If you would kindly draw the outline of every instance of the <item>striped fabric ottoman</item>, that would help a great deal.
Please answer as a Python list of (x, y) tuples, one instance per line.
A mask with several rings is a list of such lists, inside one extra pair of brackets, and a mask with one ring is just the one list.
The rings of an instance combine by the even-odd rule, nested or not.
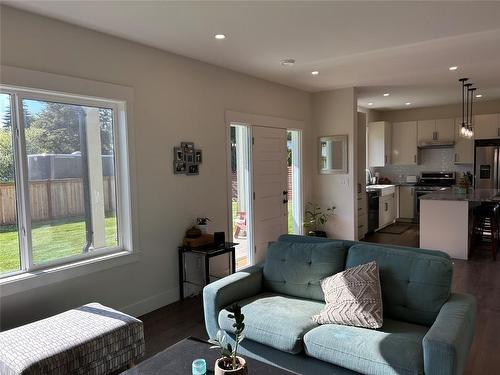
[(57, 375), (80, 374), (89, 374), (96, 375), (112, 373), (134, 363), (144, 355), (145, 349), (143, 326), (142, 322), (135, 318), (97, 303), (92, 303), (36, 322), (0, 333), (0, 374), (5, 375), (52, 374)]

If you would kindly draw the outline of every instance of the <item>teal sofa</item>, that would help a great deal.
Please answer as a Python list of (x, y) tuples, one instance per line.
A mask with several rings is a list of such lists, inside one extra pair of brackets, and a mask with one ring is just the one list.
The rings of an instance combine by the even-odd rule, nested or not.
[[(245, 339), (241, 345), (241, 355), (252, 357), (299, 374), (418, 374), (435, 375), (462, 374), (473, 338), (476, 312), (475, 300), (471, 295), (451, 293), (452, 263), (449, 255), (437, 251), (290, 235), (284, 235), (269, 245), (266, 261), (209, 284), (203, 291), (204, 313), (208, 336), (215, 337), (219, 329), (226, 331), (231, 341), (233, 328), (225, 308), (236, 302), (240, 304), (245, 317)], [(318, 312), (324, 307), (324, 296), (319, 284), (320, 279), (341, 271), (374, 260), (379, 266), (383, 298), (384, 320), (382, 328), (376, 330), (332, 324), (318, 326), (310, 317)]]

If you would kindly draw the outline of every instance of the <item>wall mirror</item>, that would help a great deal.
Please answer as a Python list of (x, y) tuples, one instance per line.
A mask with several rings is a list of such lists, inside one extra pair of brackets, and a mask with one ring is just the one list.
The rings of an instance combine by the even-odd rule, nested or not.
[(319, 174), (346, 174), (348, 171), (348, 160), (347, 162), (348, 154), (348, 135), (339, 135), (335, 136), (325, 136), (319, 138)]

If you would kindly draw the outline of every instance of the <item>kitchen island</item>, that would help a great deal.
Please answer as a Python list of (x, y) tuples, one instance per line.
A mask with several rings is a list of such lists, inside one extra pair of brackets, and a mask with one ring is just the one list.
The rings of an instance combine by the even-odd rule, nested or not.
[(468, 259), (469, 248), (472, 223), (472, 209), (483, 202), (500, 202), (500, 190), (492, 189), (476, 189), (468, 193), (452, 192), (448, 191), (444, 192), (437, 192), (425, 195), (420, 198), (420, 247), (430, 249), (443, 251), (449, 254), (452, 258), (463, 259)]

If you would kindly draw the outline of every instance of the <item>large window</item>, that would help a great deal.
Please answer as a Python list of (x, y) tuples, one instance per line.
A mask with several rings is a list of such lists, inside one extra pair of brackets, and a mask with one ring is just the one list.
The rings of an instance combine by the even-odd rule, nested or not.
[(0, 278), (17, 272), (29, 271), (105, 253), (124, 249), (121, 216), (123, 202), (120, 195), (120, 175), (127, 172), (120, 167), (120, 157), (126, 150), (117, 133), (125, 132), (123, 119), (118, 124), (118, 112), (123, 103), (98, 99), (77, 97), (61, 94), (3, 88), (0, 92)]

